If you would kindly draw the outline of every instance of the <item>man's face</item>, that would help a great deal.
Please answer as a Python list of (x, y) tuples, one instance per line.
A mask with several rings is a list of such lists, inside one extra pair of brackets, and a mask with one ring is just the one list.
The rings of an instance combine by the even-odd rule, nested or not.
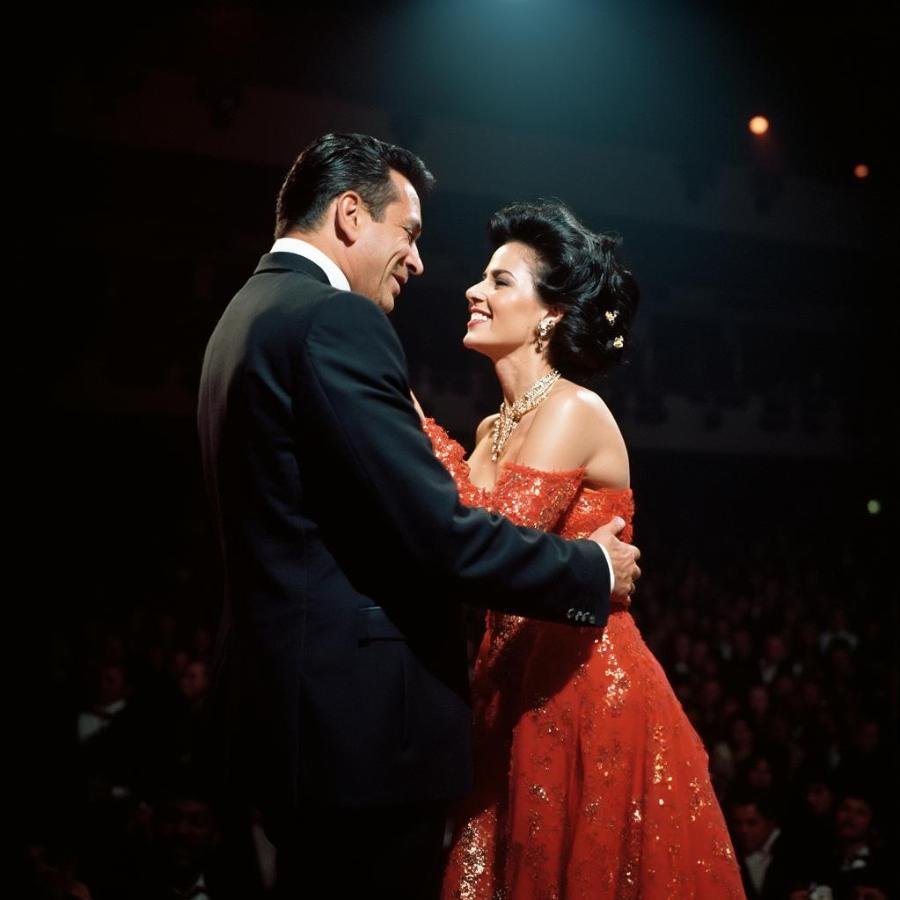
[(840, 838), (848, 842), (857, 842), (867, 840), (872, 820), (872, 807), (862, 799), (847, 797), (841, 803), (836, 812), (835, 821), (836, 829)]
[(755, 803), (734, 806), (732, 817), (732, 821), (735, 840), (741, 852), (746, 855), (755, 852), (763, 847), (774, 829), (775, 823), (761, 814), (756, 807)]
[(197, 872), (203, 868), (210, 854), (220, 842), (218, 827), (209, 804), (204, 801), (187, 797), (169, 799), (159, 805), (154, 820), (156, 845), (168, 864), (177, 871)]
[(386, 206), (381, 222), (374, 220), (367, 211), (362, 212), (363, 222), (360, 236), (349, 250), (350, 268), (348, 279), (354, 291), (370, 298), (386, 313), (392, 312), (396, 298), (409, 277), (422, 274), (424, 267), (416, 243), (421, 231), (422, 222), (419, 197), (408, 179), (396, 172), (390, 173), (398, 198)]
[(191, 702), (199, 701), (206, 695), (208, 684), (206, 665), (203, 661), (193, 661), (186, 666), (179, 680), (179, 685), (181, 692), (185, 699)]

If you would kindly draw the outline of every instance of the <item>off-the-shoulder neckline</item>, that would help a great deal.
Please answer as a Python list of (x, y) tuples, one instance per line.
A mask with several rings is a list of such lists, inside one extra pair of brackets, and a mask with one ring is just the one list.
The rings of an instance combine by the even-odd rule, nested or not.
[[(474, 484), (471, 480), (471, 472), (467, 460), (460, 458), (459, 463), (465, 467), (466, 479), (472, 488), (490, 494), (496, 490), (502, 479), (505, 471), (517, 471), (544, 477), (548, 476), (563, 479), (576, 477), (582, 479), (586, 470), (584, 466), (569, 470), (547, 470), (539, 469), (515, 462), (505, 461), (500, 464), (496, 481), (492, 487), (484, 487)], [(631, 487), (621, 488), (602, 487), (596, 488), (585, 485), (582, 480), (580, 491), (596, 494), (631, 495), (632, 491)], [(445, 433), (450, 441), (454, 441), (462, 449), (462, 445), (455, 441), (444, 428), (431, 417), (426, 417), (425, 423), (431, 423)]]

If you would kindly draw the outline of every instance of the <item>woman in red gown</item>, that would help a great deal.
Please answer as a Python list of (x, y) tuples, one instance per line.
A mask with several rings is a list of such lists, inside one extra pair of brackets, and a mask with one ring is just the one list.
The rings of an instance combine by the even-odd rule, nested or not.
[[(477, 784), (459, 812), (441, 896), (463, 900), (523, 900), (557, 898), (739, 898), (744, 896), (729, 836), (709, 780), (706, 752), (627, 610), (628, 598), (613, 598), (613, 610), (604, 631), (545, 623), (489, 612), (473, 680)], [(464, 502), (503, 514), (517, 523), (579, 539), (617, 515), (626, 522), (623, 539), (630, 541), (633, 506), (626, 449), (616, 423), (601, 398), (578, 383), (619, 360), (637, 301), (637, 286), (616, 259), (614, 239), (589, 232), (561, 203), (512, 206), (494, 215), (489, 229), (495, 251), (482, 281), (467, 291), (470, 313), (465, 345), (492, 358), (505, 397), (500, 413), (481, 423), (471, 458), (431, 419), (423, 420), (436, 452), (455, 478)]]

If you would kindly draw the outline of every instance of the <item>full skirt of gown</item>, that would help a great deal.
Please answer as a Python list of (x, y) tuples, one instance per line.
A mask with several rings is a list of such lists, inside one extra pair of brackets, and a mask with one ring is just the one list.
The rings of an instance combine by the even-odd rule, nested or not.
[[(456, 812), (454, 837), (442, 890), (443, 900), (528, 900), (744, 898), (741, 879), (726, 826), (710, 782), (706, 751), (628, 611), (615, 606), (604, 629), (558, 625), (489, 611), (473, 679), (476, 786)], [(513, 464), (503, 466), (495, 488), (489, 491), (470, 484), (463, 448), (430, 419), (425, 426), (437, 454), (458, 483), (463, 502), (504, 514), (515, 522), (573, 538), (584, 537), (617, 514), (628, 523), (622, 539), (631, 540), (632, 491), (594, 490), (583, 486), (584, 471), (545, 472)]]

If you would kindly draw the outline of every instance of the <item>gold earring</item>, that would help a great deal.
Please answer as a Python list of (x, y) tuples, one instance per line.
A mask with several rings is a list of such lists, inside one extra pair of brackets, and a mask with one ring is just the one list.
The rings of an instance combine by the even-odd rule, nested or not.
[(556, 323), (551, 320), (543, 319), (536, 327), (536, 336), (535, 340), (536, 352), (541, 353), (550, 335), (555, 327)]

